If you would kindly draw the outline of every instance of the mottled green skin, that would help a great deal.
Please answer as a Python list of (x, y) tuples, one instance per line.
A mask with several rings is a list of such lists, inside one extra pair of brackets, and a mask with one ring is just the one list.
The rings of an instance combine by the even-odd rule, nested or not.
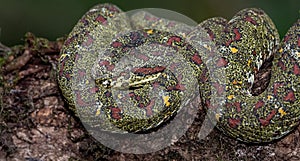
[[(199, 56), (198, 52), (187, 43), (180, 37), (168, 32), (164, 32), (150, 29), (134, 31), (117, 38), (112, 44), (119, 44), (109, 49), (103, 53), (95, 70), (95, 76), (99, 90), (99, 100), (101, 100), (101, 108), (103, 108), (108, 120), (119, 129), (129, 132), (136, 132), (145, 131), (159, 125), (176, 114), (187, 100), (195, 97), (196, 89), (200, 73), (193, 71), (201, 71), (205, 64), (196, 64), (190, 61), (195, 54)], [(105, 62), (109, 62), (109, 64), (115, 66), (115, 70), (111, 71), (105, 66)], [(135, 72), (128, 66), (132, 66), (138, 70), (147, 68), (147, 72)], [(114, 82), (126, 82), (127, 79), (129, 81), (117, 87)], [(129, 85), (142, 80), (150, 80), (143, 83), (137, 83), (137, 85)], [(162, 70), (155, 70), (156, 66), (167, 68)], [(101, 128), (105, 129), (110, 128), (102, 123)], [(152, 74), (146, 74), (148, 72), (156, 72)], [(121, 61), (126, 58), (130, 61)], [(175, 55), (180, 52), (180, 56)], [(106, 82), (111, 82), (108, 86)], [(189, 64), (185, 63), (189, 60)]]
[[(96, 89), (94, 80), (91, 74), (91, 68), (93, 67), (99, 56), (99, 52), (103, 50), (110, 44), (117, 34), (131, 30), (131, 26), (128, 19), (117, 6), (109, 4), (100, 4), (89, 10), (78, 22), (69, 35), (61, 51), (61, 56), (59, 62), (60, 63), (58, 71), (58, 80), (60, 88), (70, 108), (82, 121), (86, 125), (94, 127), (98, 125), (95, 123), (89, 123), (95, 120), (96, 113), (99, 108), (98, 100), (98, 94)], [(108, 124), (106, 119), (98, 118), (103, 121), (104, 124)]]
[[(148, 24), (144, 13), (135, 15), (134, 23), (130, 24), (129, 18), (113, 5), (105, 4), (99, 5), (87, 12), (74, 28), (64, 46), (61, 53), (58, 75), (59, 84), (64, 96), (74, 111), (80, 117), (84, 124), (107, 131), (116, 132), (134, 132), (145, 131), (158, 126), (172, 117), (182, 108), (179, 104), (188, 99), (186, 97), (196, 97), (192, 91), (180, 90), (179, 84), (188, 89), (193, 89), (194, 85), (198, 83), (202, 97), (203, 104), (207, 107), (211, 119), (217, 119), (217, 127), (226, 134), (245, 142), (252, 142), (256, 143), (267, 142), (280, 138), (290, 132), (298, 125), (300, 116), (299, 99), (300, 81), (299, 56), (300, 40), (299, 21), (289, 30), (284, 41), (280, 44), (278, 34), (272, 20), (260, 9), (245, 9), (241, 11), (229, 22), (222, 18), (214, 18), (204, 21), (193, 30), (181, 24), (177, 24), (172, 28), (164, 27), (170, 23), (165, 20), (158, 20), (156, 25)], [(179, 53), (179, 57), (174, 60), (166, 58), (170, 62), (181, 62), (191, 68), (186, 68), (176, 65), (174, 69), (182, 72), (182, 78), (165, 69), (159, 69), (150, 64), (145, 64), (148, 60), (133, 52), (132, 66), (143, 64), (139, 69), (147, 69), (151, 74), (134, 74), (124, 75), (120, 72), (114, 70), (123, 57), (132, 54), (131, 49), (137, 49), (145, 53), (151, 53), (145, 57), (159, 60), (166, 57), (168, 52)], [(257, 73), (260, 69), (264, 61), (268, 60), (272, 56), (274, 56), (271, 79), (268, 88), (258, 96), (253, 96), (250, 91)], [(209, 78), (207, 69), (204, 63), (210, 55), (212, 59), (210, 65), (216, 73), (226, 72), (226, 82)], [(216, 45), (219, 53), (211, 54), (214, 46), (202, 35), (199, 40), (194, 38), (204, 32), (203, 27), (209, 35), (211, 39)], [(145, 94), (155, 90), (155, 81), (159, 84), (159, 89), (166, 92), (160, 95), (161, 98), (155, 98)], [(128, 97), (121, 92), (114, 94), (114, 90), (122, 91), (122, 89), (129, 89), (132, 93)], [(216, 106), (210, 99), (218, 98), (220, 106)], [(145, 28), (153, 28), (158, 30), (147, 29), (125, 33), (134, 29), (142, 29)], [(130, 101), (119, 104), (118, 100), (126, 99)], [(160, 56), (150, 55), (156, 52), (164, 53)], [(151, 112), (146, 110), (146, 106), (151, 104)], [(118, 67), (126, 70), (126, 65)], [(152, 48), (146, 47), (155, 44)], [(212, 78), (215, 73), (210, 73)], [(135, 72), (131, 70), (127, 72)]]
[[(299, 56), (299, 20), (289, 31), (286, 36), (291, 38), (287, 41), (283, 41), (279, 46), (279, 36), (273, 23), (269, 17), (261, 10), (257, 9), (245, 9), (241, 11), (228, 22), (222, 18), (214, 18), (204, 21), (199, 25), (206, 29), (210, 35), (212, 39), (217, 45), (220, 52), (227, 61), (227, 65), (225, 66), (227, 81), (226, 86), (223, 86), (226, 92), (226, 98), (221, 102), (222, 107), (216, 109), (207, 105), (210, 110), (210, 116), (218, 120), (217, 127), (226, 134), (245, 142), (255, 142), (253, 143), (268, 142), (280, 138), (291, 131), (299, 124), (300, 112), (299, 104), (300, 99)], [(264, 92), (257, 96), (253, 96), (250, 91), (254, 81), (254, 78), (265, 60), (273, 55), (275, 56), (272, 69), (272, 76), (268, 87)]]
[[(71, 106), (73, 111), (78, 115), (83, 123), (92, 127), (96, 127), (105, 131), (109, 131), (121, 133), (146, 131), (163, 123), (168, 120), (180, 110), (184, 104), (196, 97), (198, 80), (200, 78), (199, 73), (205, 66), (201, 62), (195, 64), (192, 60), (191, 56), (195, 57), (201, 61), (198, 51), (197, 51), (180, 36), (167, 32), (161, 32), (157, 30), (142, 30), (135, 32), (125, 32), (135, 29), (140, 29), (149, 28), (148, 24), (130, 24), (130, 22), (125, 14), (119, 14), (120, 10), (112, 5), (107, 4), (96, 6), (97, 10), (93, 9), (86, 13), (74, 28), (64, 46), (61, 53), (58, 81), (64, 96)], [(165, 20), (163, 24), (152, 25), (153, 28), (162, 29), (164, 26), (172, 23), (173, 28), (165, 30), (177, 33), (184, 33), (180, 29), (185, 29), (182, 24), (175, 24), (170, 21)], [(129, 66), (142, 69), (149, 68), (149, 71), (154, 71), (154, 74), (150, 74), (138, 75), (138, 73), (132, 74), (135, 70), (126, 67)], [(155, 65), (160, 64), (166, 69), (156, 71)], [(135, 85), (130, 85), (142, 80), (151, 80)], [(202, 48), (202, 55), (208, 49)], [(135, 18), (142, 15), (143, 14), (136, 13)], [(129, 65), (123, 61), (128, 58)], [(174, 73), (181, 73), (175, 76)], [(188, 66), (186, 62), (190, 62)]]
[[(133, 25), (132, 27), (135, 29), (140, 29), (147, 28), (154, 29), (158, 30), (171, 32), (177, 35), (179, 35), (183, 37), (186, 37), (188, 33), (189, 33), (193, 30), (194, 26), (190, 26), (184, 23), (171, 21), (167, 19), (157, 17), (145, 11), (140, 11), (138, 12), (137, 12), (130, 17)], [(202, 38), (206, 37), (206, 35), (204, 36), (202, 36)]]
[[(83, 72), (85, 73), (82, 80), (91, 80), (90, 70), (96, 61), (97, 57), (99, 56), (97, 52), (102, 49), (104, 50), (106, 46), (110, 43), (116, 34), (130, 30), (130, 25), (127, 17), (123, 15), (121, 10), (117, 7), (113, 5), (109, 4), (102, 4), (94, 7), (89, 10), (78, 22), (69, 35), (61, 51), (61, 55), (59, 60), (58, 79), (59, 85), (66, 100), (69, 104), (73, 111), (76, 111), (75, 107), (76, 101), (79, 97), (74, 91), (82, 90), (77, 88), (76, 84), (80, 83), (79, 73)], [(86, 100), (93, 100), (97, 98), (87, 98), (92, 96), (88, 93), (82, 93), (80, 97), (82, 97), (82, 103)], [(86, 85), (88, 86), (85, 88), (92, 88), (95, 86), (86, 82), (80, 82)]]

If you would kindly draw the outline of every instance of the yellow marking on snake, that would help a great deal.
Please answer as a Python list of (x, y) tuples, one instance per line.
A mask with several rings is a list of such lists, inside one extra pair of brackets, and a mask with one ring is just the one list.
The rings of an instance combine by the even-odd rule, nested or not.
[(278, 112), (282, 115), (280, 116), (281, 118), (285, 115), (288, 114), (283, 110), (282, 106), (281, 108), (279, 108)]
[(152, 34), (153, 32), (152, 28), (151, 30), (148, 30), (147, 32), (148, 34)]
[(162, 96), (163, 98), (164, 104), (168, 107), (170, 104), (169, 100), (170, 96)]
[(237, 83), (237, 81), (235, 80), (231, 83), (234, 85), (238, 84)]
[(267, 98), (269, 100), (273, 98), (271, 95), (268, 95)]
[(230, 100), (232, 100), (234, 97), (234, 95), (229, 95), (227, 98)]
[(249, 59), (247, 63), (247, 66), (250, 66), (252, 61), (252, 60)]
[(238, 51), (238, 49), (234, 47), (230, 47), (231, 52), (233, 53), (237, 53)]
[(221, 116), (218, 112), (216, 115), (215, 113), (215, 117), (217, 121), (219, 121)]
[(99, 116), (101, 113), (100, 108), (98, 108), (96, 112), (96, 116)]
[(204, 46), (207, 50), (211, 51), (212, 50), (210, 46), (206, 44), (204, 44)]
[(122, 94), (118, 94), (118, 98), (121, 99), (123, 97)]

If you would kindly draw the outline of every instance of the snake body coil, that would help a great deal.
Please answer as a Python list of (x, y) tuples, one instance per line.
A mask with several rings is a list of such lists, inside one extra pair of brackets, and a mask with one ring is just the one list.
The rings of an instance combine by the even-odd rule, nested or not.
[[(281, 43), (276, 29), (270, 18), (261, 9), (245, 9), (236, 14), (232, 20), (228, 21), (222, 18), (214, 18), (206, 20), (194, 28), (182, 24), (164, 20), (143, 12), (134, 18), (126, 16), (120, 9), (113, 5), (103, 4), (93, 8), (82, 17), (68, 37), (61, 52), (58, 73), (58, 81), (64, 96), (74, 112), (80, 117), (83, 122), (93, 127), (100, 127), (104, 130), (115, 132), (136, 132), (145, 131), (158, 126), (170, 119), (182, 108), (180, 104), (188, 102), (190, 98), (198, 97), (194, 93), (198, 90), (197, 85), (199, 85), (202, 101), (212, 118), (218, 120), (217, 127), (226, 134), (245, 142), (268, 142), (282, 137), (292, 130), (298, 125), (300, 117), (300, 66), (300, 20), (291, 27)], [(223, 83), (211, 81), (204, 59), (213, 46), (202, 46), (191, 42), (194, 36), (199, 33), (202, 28), (208, 33), (207, 37), (215, 43), (221, 56), (211, 60), (216, 71), (225, 71), (227, 80)], [(274, 56), (271, 78), (269, 85), (265, 91), (256, 97), (251, 92), (255, 78), (265, 62), (271, 59)], [(210, 102), (210, 98), (223, 94), (227, 97), (220, 101), (220, 106), (216, 107)], [(209, 89), (217, 92), (210, 94)], [(203, 41), (208, 40), (203, 35)]]

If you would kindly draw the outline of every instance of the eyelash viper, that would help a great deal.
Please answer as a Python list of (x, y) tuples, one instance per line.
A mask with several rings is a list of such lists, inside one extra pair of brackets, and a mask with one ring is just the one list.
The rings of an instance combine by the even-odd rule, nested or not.
[[(196, 97), (185, 90), (192, 89), (198, 83), (202, 90), (202, 101), (211, 117), (218, 120), (217, 127), (226, 134), (245, 142), (267, 142), (280, 138), (288, 133), (298, 125), (300, 117), (299, 98), (300, 83), (299, 79), (300, 71), (300, 21), (298, 20), (289, 30), (281, 43), (276, 29), (270, 18), (261, 9), (245, 9), (239, 12), (229, 21), (223, 18), (211, 18), (199, 24), (196, 29), (180, 24), (174, 24), (169, 21), (145, 14), (141, 14), (132, 20), (117, 7), (110, 4), (102, 4), (94, 7), (81, 18), (69, 35), (61, 51), (58, 70), (58, 81), (61, 90), (72, 111), (79, 115), (82, 121), (93, 127), (100, 127), (106, 131), (120, 132), (124, 131), (135, 132), (145, 131), (156, 127), (169, 120), (179, 111), (182, 96)], [(216, 44), (218, 52), (223, 55), (217, 60), (213, 60), (217, 69), (226, 71), (226, 83), (210, 82), (208, 73), (202, 57), (199, 52), (209, 52), (207, 46), (203, 48), (194, 46), (186, 41), (201, 28), (205, 29), (210, 39)], [(265, 91), (257, 96), (253, 96), (250, 91), (253, 85), (254, 79), (264, 62), (274, 57), (271, 78), (269, 85)], [(209, 99), (214, 95), (205, 90), (211, 88), (217, 91), (216, 96), (226, 93), (226, 97), (220, 102), (223, 106), (219, 108), (214, 108)], [(162, 65), (154, 66), (149, 59), (154, 59), (163, 62), (176, 60), (178, 62), (167, 65), (175, 67), (171, 70)], [(117, 76), (112, 74), (119, 61), (124, 61), (125, 65), (119, 67), (128, 72), (117, 72)], [(144, 64), (138, 68), (126, 68), (131, 64), (126, 64), (129, 60), (134, 64)], [(180, 57), (173, 59), (167, 55), (171, 53), (180, 53)], [(144, 94), (151, 90), (158, 93), (158, 96)], [(184, 70), (183, 63), (189, 66), (191, 71)], [(128, 104), (117, 103), (123, 100), (130, 100)], [(172, 74), (176, 71), (182, 71), (181, 75)], [(121, 58), (132, 55), (127, 61)], [(152, 27), (152, 29), (144, 29), (143, 25)], [(131, 91), (124, 94), (123, 89)], [(144, 56), (145, 52), (151, 53)], [(206, 87), (208, 83), (212, 87)], [(167, 59), (163, 61), (160, 57)], [(112, 92), (118, 90), (122, 92)]]

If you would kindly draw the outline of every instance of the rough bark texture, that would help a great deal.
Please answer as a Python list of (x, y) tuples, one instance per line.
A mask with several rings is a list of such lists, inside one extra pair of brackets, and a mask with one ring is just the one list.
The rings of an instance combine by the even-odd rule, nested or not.
[[(90, 137), (80, 123), (68, 109), (68, 105), (64, 102), (56, 81), (57, 60), (59, 56), (59, 52), (64, 40), (65, 39), (57, 39), (57, 41), (51, 42), (45, 39), (36, 37), (29, 32), (25, 37), (24, 45), (21, 45), (10, 48), (0, 44), (0, 67), (1, 65), (0, 87), (0, 160), (26, 160), (30, 161), (65, 160), (176, 160), (296, 160), (300, 160), (300, 127), (284, 138), (278, 141), (269, 144), (257, 145), (250, 145), (241, 143), (225, 136), (216, 129), (204, 140), (199, 140), (197, 136), (205, 115), (205, 111), (199, 111), (196, 119), (185, 135), (172, 145), (162, 150), (153, 153), (141, 155), (125, 154), (115, 151), (105, 147)], [(265, 88), (268, 77), (269, 70), (266, 69), (263, 73), (258, 75), (263, 82), (255, 86), (254, 93), (259, 93)]]

